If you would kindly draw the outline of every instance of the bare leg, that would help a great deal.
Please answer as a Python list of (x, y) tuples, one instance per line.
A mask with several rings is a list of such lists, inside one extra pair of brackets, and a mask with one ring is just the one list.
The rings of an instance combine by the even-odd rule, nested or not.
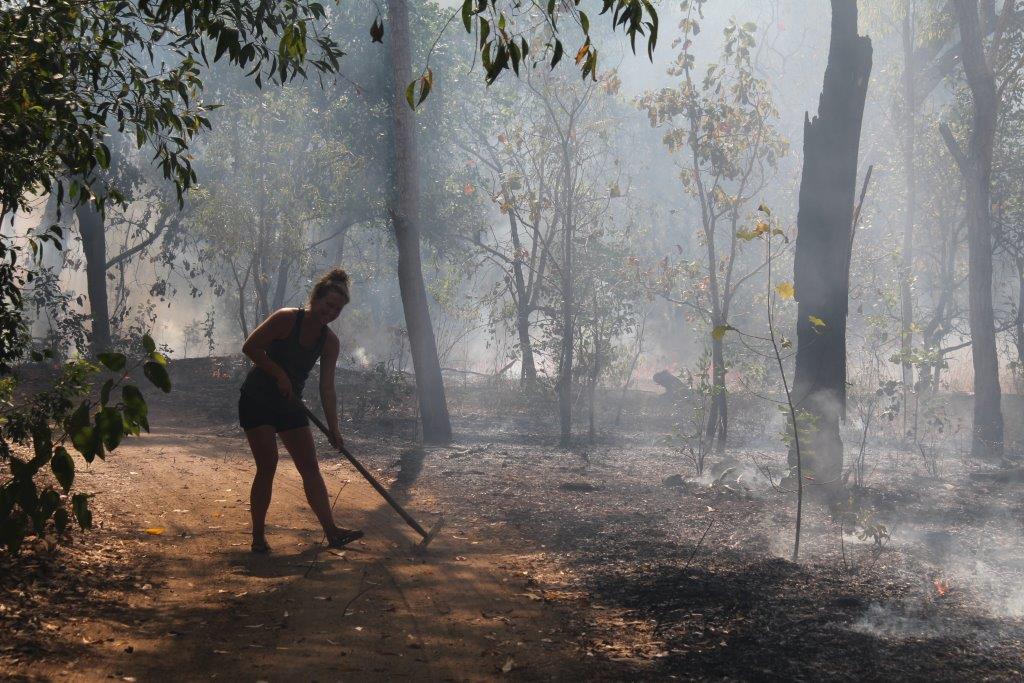
[(252, 519), (253, 545), (266, 545), (265, 528), (265, 521), (271, 498), (273, 481), (278, 461), (278, 450), (275, 432), (273, 426), (263, 425), (246, 431), (247, 438), (256, 463), (256, 472), (250, 492), (250, 508)]
[(326, 486), (321, 474), (316, 456), (315, 447), (310, 428), (305, 426), (278, 433), (282, 440), (303, 480), (303, 485), (307, 500), (329, 539), (333, 539), (341, 533), (334, 521)]

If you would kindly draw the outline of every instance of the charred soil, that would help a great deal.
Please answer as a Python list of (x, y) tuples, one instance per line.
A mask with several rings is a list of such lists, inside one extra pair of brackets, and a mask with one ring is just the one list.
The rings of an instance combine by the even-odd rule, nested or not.
[[(872, 476), (855, 494), (848, 528), (817, 503), (808, 504), (801, 561), (789, 562), (795, 500), (764, 476), (786, 460), (770, 433), (730, 451), (728, 467), (712, 456), (710, 473), (698, 478), (661, 417), (627, 420), (629, 432), (608, 433), (573, 450), (558, 449), (555, 430), (535, 403), (511, 410), (489, 387), (452, 387), (456, 442), (448, 448), (418, 448), (410, 393), (399, 387), (365, 387), (357, 372), (341, 376), (350, 421), (345, 428), (351, 449), (426, 523), (445, 514), (446, 528), (424, 556), (409, 552), (414, 536), (345, 462), (318, 439), (324, 473), (340, 522), (367, 530), (367, 538), (342, 551), (324, 550), (294, 470), (283, 452), (268, 527), (273, 554), (263, 558), (248, 553), (247, 493), (252, 469), (243, 436), (233, 421), (238, 371), (225, 361), (177, 364), (173, 393), (152, 403), (154, 433), (126, 444), (108, 460), (81, 472), (78, 486), (93, 493), (97, 528), (55, 548), (38, 538), (17, 558), (4, 557), (0, 573), (0, 673), (15, 679), (189, 679), (230, 678), (310, 680), (439, 680), (832, 679), (1012, 680), (1024, 673), (1024, 508), (1017, 483), (952, 455), (943, 457), (940, 477), (928, 477), (912, 455), (890, 447), (871, 452)], [(354, 402), (372, 389), (375, 399)]]

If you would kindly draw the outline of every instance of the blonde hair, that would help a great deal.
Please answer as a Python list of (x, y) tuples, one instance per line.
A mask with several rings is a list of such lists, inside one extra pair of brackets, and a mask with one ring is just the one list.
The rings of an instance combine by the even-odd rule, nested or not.
[(314, 285), (311, 292), (309, 300), (310, 304), (332, 292), (337, 292), (343, 296), (346, 304), (350, 301), (349, 276), (345, 270), (340, 268), (335, 268), (323, 275)]

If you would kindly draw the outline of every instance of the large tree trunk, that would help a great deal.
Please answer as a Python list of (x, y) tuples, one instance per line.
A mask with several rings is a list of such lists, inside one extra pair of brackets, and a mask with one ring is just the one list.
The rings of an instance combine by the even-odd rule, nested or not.
[(977, 3), (963, 1), (954, 3), (960, 28), (963, 66), (972, 96), (972, 124), (966, 157), (960, 161), (966, 184), (966, 205), (969, 229), (968, 238), (968, 260), (969, 316), (974, 376), (974, 406), (972, 444), (972, 455), (977, 458), (998, 459), (1003, 455), (1003, 424), (992, 292), (992, 231), (990, 209), (991, 176), (998, 101), (993, 72), (985, 57)]
[(431, 443), (448, 443), (451, 439), (451, 426), (422, 273), (420, 249), (418, 178), (414, 117), (405, 97), (406, 87), (410, 80), (411, 47), (407, 0), (388, 0), (388, 22), (390, 34), (389, 54), (393, 78), (393, 105), (394, 193), (389, 210), (394, 227), (398, 254), (398, 278), (416, 379), (424, 441)]
[(90, 342), (93, 354), (109, 350), (112, 344), (112, 340), (107, 295), (105, 226), (103, 217), (90, 203), (86, 202), (79, 205), (76, 209), (86, 265), (87, 289), (92, 327)]
[[(799, 197), (798, 230), (795, 252), (794, 276), (798, 311), (797, 328), (798, 346), (795, 369), (793, 397), (801, 416), (798, 420), (803, 474), (826, 492), (834, 490), (841, 478), (844, 451), (838, 427), (845, 416), (846, 396), (846, 334), (852, 223), (860, 133), (872, 59), (871, 39), (857, 35), (857, 6), (855, 0), (832, 0), (831, 42), (818, 114), (813, 120), (805, 116), (804, 159)], [(810, 315), (824, 320), (825, 328), (818, 329), (810, 323)], [(790, 464), (795, 467), (797, 454), (791, 449)]]

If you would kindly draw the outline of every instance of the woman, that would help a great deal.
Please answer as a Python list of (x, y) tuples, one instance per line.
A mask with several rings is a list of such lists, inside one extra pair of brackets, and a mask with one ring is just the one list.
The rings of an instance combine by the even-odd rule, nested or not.
[(267, 553), (271, 551), (265, 536), (265, 519), (271, 498), (273, 481), (278, 461), (277, 435), (281, 439), (301, 475), (307, 500), (322, 526), (330, 547), (340, 547), (363, 536), (362, 531), (338, 527), (334, 521), (326, 487), (320, 472), (309, 424), (300, 403), (305, 382), (316, 361), (320, 361), (320, 395), (332, 445), (341, 446), (342, 440), (337, 419), (335, 384), (335, 367), (339, 352), (339, 339), (328, 327), (350, 300), (348, 275), (341, 269), (335, 269), (321, 277), (314, 286), (306, 309), (279, 309), (254, 330), (244, 342), (242, 352), (255, 363), (242, 385), (239, 403), (239, 418), (256, 462), (256, 472), (251, 490), (252, 552)]

